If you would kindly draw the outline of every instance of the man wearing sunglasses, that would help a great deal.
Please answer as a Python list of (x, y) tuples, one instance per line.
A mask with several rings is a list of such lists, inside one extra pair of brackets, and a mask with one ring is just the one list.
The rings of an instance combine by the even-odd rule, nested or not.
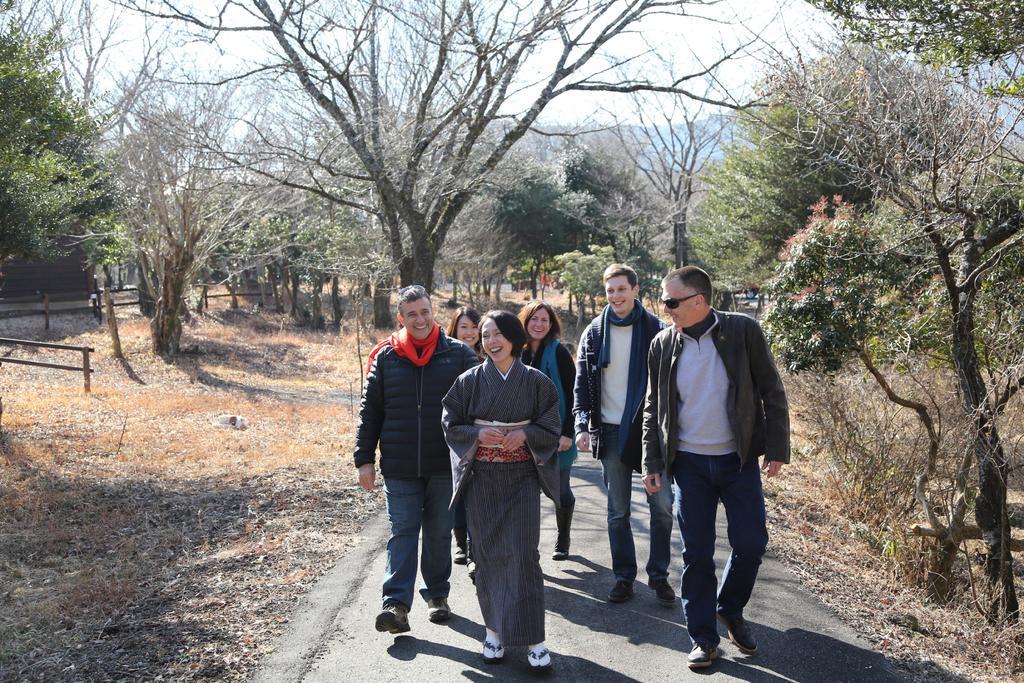
[[(745, 315), (715, 311), (710, 305), (712, 285), (708, 274), (699, 268), (688, 266), (671, 271), (662, 282), (664, 310), (674, 325), (658, 334), (651, 346), (649, 357), (649, 386), (644, 409), (644, 485), (650, 493), (675, 483), (678, 491), (677, 519), (683, 543), (682, 605), (693, 646), (687, 662), (692, 670), (708, 667), (718, 655), (719, 635), (716, 620), (725, 626), (730, 639), (743, 654), (756, 654), (758, 646), (743, 616), (768, 541), (759, 457), (766, 476), (776, 476), (790, 457), (788, 406), (784, 388), (759, 323)], [(726, 506), (731, 553), (719, 589), (714, 566), (715, 526), (719, 500)]]

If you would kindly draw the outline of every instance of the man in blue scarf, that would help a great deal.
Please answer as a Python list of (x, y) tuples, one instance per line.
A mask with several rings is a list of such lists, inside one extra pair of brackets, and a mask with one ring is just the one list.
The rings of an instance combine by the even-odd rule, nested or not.
[[(637, 569), (636, 554), (630, 519), (633, 472), (639, 473), (641, 464), (642, 409), (648, 381), (648, 350), (652, 340), (664, 326), (656, 316), (645, 310), (639, 299), (640, 289), (636, 272), (627, 265), (612, 264), (604, 271), (603, 278), (608, 304), (583, 332), (578, 349), (574, 404), (577, 448), (582, 451), (590, 451), (601, 461), (608, 498), (608, 533), (616, 582), (608, 596), (610, 602), (624, 602), (633, 596)], [(647, 497), (650, 510), (650, 554), (646, 569), (649, 584), (661, 605), (675, 605), (675, 593), (667, 581), (672, 527), (672, 488), (667, 486)]]

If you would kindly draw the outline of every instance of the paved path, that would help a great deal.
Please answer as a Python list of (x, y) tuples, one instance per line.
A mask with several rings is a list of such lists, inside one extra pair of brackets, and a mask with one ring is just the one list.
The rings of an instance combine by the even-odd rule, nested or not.
[[(635, 598), (615, 606), (604, 599), (613, 582), (605, 521), (605, 500), (598, 463), (584, 455), (574, 468), (573, 485), (577, 499), (571, 560), (557, 563), (549, 559), (555, 533), (551, 502), (543, 500), (541, 555), (546, 587), (547, 643), (553, 653), (553, 680), (592, 681), (661, 681), (670, 678), (757, 681), (903, 681), (881, 654), (873, 651), (823, 605), (799, 587), (796, 577), (769, 555), (763, 566), (747, 616), (760, 645), (760, 654), (747, 658), (723, 637), (722, 658), (707, 672), (691, 673), (684, 662), (689, 646), (680, 605), (668, 609), (658, 604), (645, 584), (647, 510), (639, 482), (635, 477), (633, 515), (640, 567)], [(264, 681), (347, 681), (534, 680), (525, 661), (525, 648), (508, 648), (503, 665), (484, 665), (479, 651), (484, 630), (477, 601), (464, 567), (454, 565), (450, 602), (455, 616), (446, 624), (430, 624), (421, 601), (411, 610), (411, 632), (397, 637), (376, 632), (372, 624), (379, 609), (387, 525), (384, 515), (367, 526), (358, 544), (317, 585), (292, 618), (291, 627), (255, 678)], [(677, 587), (681, 566), (678, 536), (675, 532), (670, 580)], [(717, 564), (725, 565), (724, 518), (720, 516)]]

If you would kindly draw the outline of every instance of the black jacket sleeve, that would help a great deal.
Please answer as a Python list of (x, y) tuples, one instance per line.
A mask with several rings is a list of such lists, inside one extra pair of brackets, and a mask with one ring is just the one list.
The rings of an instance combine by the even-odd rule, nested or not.
[(360, 407), (359, 420), (356, 437), (356, 446), (354, 458), (356, 467), (366, 464), (373, 464), (375, 460), (375, 455), (380, 437), (384, 418), (384, 410), (382, 384), (382, 378), (380, 374), (380, 356), (386, 351), (382, 351), (375, 359), (368, 372)]
[(790, 429), (788, 403), (784, 387), (778, 372), (767, 341), (759, 324), (754, 322), (747, 325), (747, 349), (750, 361), (750, 368), (756, 389), (760, 394), (765, 420), (766, 433), (765, 454), (766, 460), (776, 460), (787, 464), (790, 460)]

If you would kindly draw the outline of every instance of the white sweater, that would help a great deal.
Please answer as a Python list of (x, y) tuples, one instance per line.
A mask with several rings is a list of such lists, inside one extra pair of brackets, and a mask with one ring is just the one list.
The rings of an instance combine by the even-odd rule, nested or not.
[(715, 323), (697, 340), (681, 332), (683, 347), (677, 366), (676, 383), (678, 395), (678, 450), (706, 455), (725, 455), (736, 451), (736, 441), (728, 418), (727, 407), (729, 380), (725, 367), (715, 347), (711, 335), (718, 323), (717, 314)]
[(630, 354), (632, 342), (633, 325), (623, 326), (609, 325), (610, 339), (609, 365), (602, 369), (601, 388), (601, 422), (609, 424), (621, 424), (624, 411), (629, 379)]

